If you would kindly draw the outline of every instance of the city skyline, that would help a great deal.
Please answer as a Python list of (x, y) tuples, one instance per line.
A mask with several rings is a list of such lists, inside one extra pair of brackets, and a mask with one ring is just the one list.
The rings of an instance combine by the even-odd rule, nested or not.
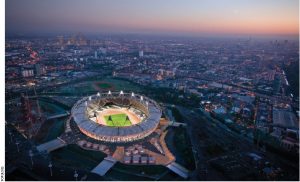
[(228, 0), (220, 2), (214, 1), (196, 1), (192, 0), (186, 1), (127, 1), (126, 3), (117, 0), (109, 1), (96, 1), (92, 0), (84, 1), (76, 0), (71, 1), (67, 0), (59, 1), (39, 1), (33, 0), (19, 1), (11, 0), (6, 2), (6, 32), (11, 33), (62, 33), (71, 32), (100, 33), (139, 33), (162, 34), (203, 35), (273, 35), (298, 36), (299, 28), (299, 1), (244, 1)]

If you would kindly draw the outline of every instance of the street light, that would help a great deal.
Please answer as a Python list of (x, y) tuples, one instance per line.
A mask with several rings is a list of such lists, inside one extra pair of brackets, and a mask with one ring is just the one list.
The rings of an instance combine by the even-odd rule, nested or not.
[(77, 182), (78, 175), (77, 171), (75, 169), (74, 173), (74, 177)]
[(52, 163), (50, 161), (48, 166), (50, 170), (50, 176), (52, 176)]
[(31, 162), (33, 168), (33, 157), (32, 159), (33, 155), (32, 150), (29, 150), (29, 155), (31, 159)]
[(10, 131), (7, 133), (10, 135), (11, 143), (13, 142), (12, 137), (12, 132)]
[(21, 144), (17, 141), (15, 143), (17, 147), (17, 151), (19, 152), (19, 146), (17, 145)]

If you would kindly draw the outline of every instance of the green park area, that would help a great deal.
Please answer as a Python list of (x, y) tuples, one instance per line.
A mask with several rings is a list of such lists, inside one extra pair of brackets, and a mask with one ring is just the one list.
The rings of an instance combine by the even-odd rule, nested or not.
[(97, 151), (85, 150), (74, 144), (73, 145), (69, 145), (67, 146), (52, 152), (51, 153), (52, 158), (54, 163), (56, 163), (54, 165), (73, 168), (74, 168), (75, 165), (77, 169), (78, 168), (88, 171), (92, 170), (98, 164), (106, 157), (106, 154), (102, 153), (103, 152)]
[(177, 151), (178, 157), (180, 157), (179, 163), (184, 166), (190, 170), (194, 170), (195, 168), (195, 164), (194, 157), (190, 140), (185, 128), (181, 127), (176, 127), (178, 128), (174, 128), (175, 133), (174, 135), (173, 142), (174, 142), (173, 144)]
[(39, 99), (39, 102), (38, 102), (42, 113), (43, 115), (50, 116), (52, 115), (65, 113), (65, 109), (61, 107), (54, 103), (50, 103), (50, 101), (46, 101), (46, 99), (42, 100)]
[(65, 85), (59, 87), (52, 90), (48, 91), (48, 93), (59, 95), (71, 95), (84, 96), (94, 94), (98, 92), (105, 92), (105, 94), (108, 90), (115, 91), (119, 91), (121, 90), (131, 92), (140, 92), (142, 91), (140, 87), (132, 82), (120, 79), (113, 78), (107, 77), (109, 78), (95, 79), (89, 79), (81, 81), (76, 83), (72, 83)]
[(183, 179), (169, 170), (164, 166), (156, 165), (128, 165), (120, 163), (118, 163), (104, 176), (108, 179), (112, 180), (133, 181), (138, 181), (136, 180), (143, 181), (156, 181), (175, 180), (181, 180)]
[[(44, 129), (44, 136), (41, 143), (47, 142), (51, 140), (55, 139), (61, 135), (64, 131), (64, 119), (53, 119), (55, 120), (45, 121), (48, 123), (45, 123), (42, 129), (43, 131)], [(47, 127), (48, 125), (48, 129)], [(46, 129), (48, 130), (45, 130)]]
[[(173, 179), (180, 180), (182, 179), (176, 175), (175, 175), (164, 166), (152, 165), (127, 165), (117, 162), (107, 173), (104, 178), (108, 180), (129, 181), (134, 181), (138, 180), (142, 181), (165, 180), (169, 180)], [(51, 157), (53, 161), (53, 165), (61, 167), (75, 168), (79, 168), (88, 172), (98, 165), (106, 156), (103, 152), (95, 151), (85, 150), (76, 145), (69, 145), (62, 148), (51, 152)]]
[(98, 86), (100, 88), (105, 89), (112, 88), (112, 85), (108, 83), (102, 82), (100, 82), (95, 85)]
[[(64, 123), (66, 119), (67, 118), (56, 118), (58, 119), (45, 120), (42, 124), (36, 136), (35, 137), (35, 141), (38, 143), (42, 143), (47, 142), (56, 138), (60, 136), (64, 131)], [(50, 100), (45, 99), (43, 100), (39, 100), (39, 105), (41, 110), (41, 114), (45, 116), (45, 117), (49, 117), (54, 115), (61, 114), (65, 113), (67, 111), (65, 109), (53, 103), (50, 103)]]

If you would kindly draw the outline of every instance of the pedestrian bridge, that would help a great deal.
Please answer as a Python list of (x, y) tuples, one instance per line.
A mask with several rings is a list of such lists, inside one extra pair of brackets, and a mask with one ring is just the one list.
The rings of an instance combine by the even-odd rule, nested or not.
[(47, 117), (47, 120), (55, 119), (65, 117), (70, 115), (70, 112), (67, 111), (66, 113), (54, 115)]
[(109, 156), (105, 158), (104, 159), (104, 160), (94, 168), (91, 172), (94, 173), (99, 174), (97, 175), (103, 176), (114, 166), (117, 161), (117, 160), (110, 156)]
[(180, 176), (185, 179), (187, 179), (189, 174), (189, 171), (182, 166), (176, 163), (177, 162), (173, 162), (169, 164), (166, 166), (166, 167), (170, 169), (170, 170), (174, 172)]
[(185, 123), (173, 122), (169, 122), (169, 126), (172, 126), (177, 127), (182, 126), (186, 127), (188, 125)]
[(58, 137), (56, 137), (58, 138), (45, 143), (38, 146), (37, 145), (37, 150), (40, 152), (46, 152), (50, 153), (50, 152), (62, 147), (66, 146), (68, 144), (65, 141)]

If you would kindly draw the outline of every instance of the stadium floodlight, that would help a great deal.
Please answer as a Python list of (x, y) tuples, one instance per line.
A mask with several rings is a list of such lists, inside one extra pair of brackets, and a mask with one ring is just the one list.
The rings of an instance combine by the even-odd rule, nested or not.
[(100, 93), (98, 91), (97, 96), (100, 97)]
[(132, 92), (131, 95), (133, 98), (135, 96), (134, 92)]
[(140, 100), (143, 101), (143, 96), (142, 97), (141, 95)]
[(122, 90), (120, 91), (120, 95), (123, 95), (124, 94)]
[(112, 94), (110, 90), (108, 91), (108, 95), (111, 95)]

